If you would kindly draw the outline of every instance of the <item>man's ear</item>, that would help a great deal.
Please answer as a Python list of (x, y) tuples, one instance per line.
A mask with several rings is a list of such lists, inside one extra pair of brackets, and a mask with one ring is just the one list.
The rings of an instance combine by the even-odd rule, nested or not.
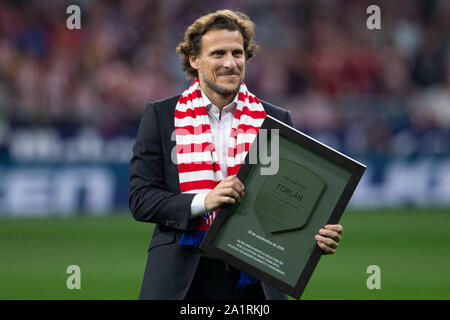
[(190, 64), (193, 69), (198, 70), (199, 66), (199, 61), (197, 57), (193, 55), (191, 55), (190, 54), (189, 59)]

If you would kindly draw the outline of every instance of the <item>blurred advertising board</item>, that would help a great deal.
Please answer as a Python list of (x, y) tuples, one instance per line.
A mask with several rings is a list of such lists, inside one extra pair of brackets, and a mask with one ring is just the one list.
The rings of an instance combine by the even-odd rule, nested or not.
[[(126, 211), (128, 207), (128, 166), (137, 129), (137, 124), (124, 125), (112, 128), (100, 128), (96, 126), (63, 124), (59, 125), (33, 127), (24, 125), (11, 126), (1, 134), (0, 145), (0, 217), (19, 217), (72, 216), (81, 212), (97, 216), (110, 214), (115, 211)], [(355, 208), (396, 207), (408, 205), (415, 206), (450, 206), (450, 156), (417, 155), (412, 158), (393, 156), (379, 156), (361, 155), (354, 158), (367, 165), (367, 170), (348, 206)], [(338, 150), (342, 150), (343, 142), (340, 135), (329, 133), (328, 138), (318, 139), (324, 142), (334, 141), (331, 145)]]
[(137, 127), (133, 125), (116, 128), (103, 128), (84, 126), (62, 126), (34, 127), (17, 125), (10, 128), (4, 138), (0, 147), (0, 216), (69, 216), (83, 212), (94, 215), (104, 215), (116, 210), (123, 210), (128, 208), (128, 167)]

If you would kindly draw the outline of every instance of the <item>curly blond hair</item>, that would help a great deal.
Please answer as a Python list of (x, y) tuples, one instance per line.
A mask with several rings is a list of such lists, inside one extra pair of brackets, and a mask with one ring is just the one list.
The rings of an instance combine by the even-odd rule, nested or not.
[(201, 39), (204, 34), (211, 30), (222, 30), (224, 29), (232, 31), (238, 30), (242, 34), (244, 41), (244, 50), (247, 62), (252, 57), (259, 48), (259, 47), (253, 39), (255, 31), (255, 25), (246, 14), (237, 11), (225, 10), (220, 10), (203, 16), (199, 18), (190, 26), (187, 29), (184, 36), (184, 40), (177, 45), (176, 50), (180, 57), (182, 68), (183, 70), (189, 78), (198, 78), (198, 71), (191, 67), (189, 60), (189, 55), (197, 56), (200, 54), (201, 48)]

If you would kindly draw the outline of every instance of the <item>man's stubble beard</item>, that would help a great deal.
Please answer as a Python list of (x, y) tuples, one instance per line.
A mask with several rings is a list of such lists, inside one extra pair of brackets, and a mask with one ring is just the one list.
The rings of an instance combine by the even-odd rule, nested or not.
[(242, 80), (241, 78), (239, 82), (239, 83), (235, 89), (233, 90), (229, 90), (225, 88), (217, 86), (206, 78), (207, 77), (204, 77), (204, 81), (207, 86), (213, 91), (221, 96), (225, 98), (227, 98), (231, 96), (235, 96), (239, 91)]

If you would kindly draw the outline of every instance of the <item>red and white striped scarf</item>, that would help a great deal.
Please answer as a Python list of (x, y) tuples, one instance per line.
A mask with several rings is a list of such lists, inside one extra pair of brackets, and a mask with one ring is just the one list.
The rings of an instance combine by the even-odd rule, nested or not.
[[(180, 189), (181, 193), (205, 193), (211, 191), (223, 178), (213, 141), (208, 114), (198, 79), (196, 79), (180, 97), (175, 109), (175, 127)], [(264, 120), (266, 113), (260, 101), (248, 91), (244, 83), (242, 81), (238, 94), (237, 104), (232, 125), (231, 133), (228, 141), (227, 174), (234, 175), (238, 172), (240, 165), (244, 160), (257, 133)], [(199, 224), (195, 234), (184, 234), (179, 244), (198, 246), (215, 217), (218, 209), (205, 214)]]

